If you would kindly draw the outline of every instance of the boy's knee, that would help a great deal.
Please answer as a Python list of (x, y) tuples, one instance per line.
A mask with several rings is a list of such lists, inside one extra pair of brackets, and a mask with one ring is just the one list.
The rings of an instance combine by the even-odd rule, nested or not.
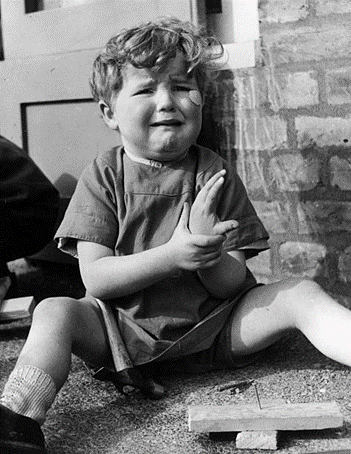
[(51, 297), (41, 301), (34, 310), (33, 314), (33, 318), (43, 318), (43, 317), (47, 320), (57, 319), (60, 316), (64, 316), (73, 315), (76, 309), (77, 300), (72, 298), (64, 297)]
[(310, 293), (313, 294), (322, 291), (321, 287), (314, 281), (310, 279), (306, 278), (291, 278), (293, 279), (288, 279), (281, 281), (279, 286), (281, 286), (282, 290), (289, 292), (295, 293), (295, 291), (297, 295), (305, 295)]
[(323, 292), (323, 291), (319, 284), (312, 280), (307, 278), (296, 279), (295, 289), (297, 290), (298, 294), (306, 296), (311, 295), (311, 296), (317, 293)]
[(310, 304), (314, 305), (314, 304), (318, 303), (325, 293), (318, 283), (310, 279), (306, 278), (298, 278), (286, 281), (285, 285), (286, 296), (290, 307), (294, 309), (296, 313), (307, 310)]

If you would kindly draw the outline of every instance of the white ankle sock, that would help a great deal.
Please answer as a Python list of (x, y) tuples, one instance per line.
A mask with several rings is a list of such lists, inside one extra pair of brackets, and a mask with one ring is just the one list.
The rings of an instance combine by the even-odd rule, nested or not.
[(46, 413), (54, 401), (57, 392), (53, 379), (44, 370), (28, 365), (15, 367), (10, 375), (6, 384), (2, 395), (0, 399), (0, 403), (15, 412), (33, 419), (41, 424), (45, 421)]

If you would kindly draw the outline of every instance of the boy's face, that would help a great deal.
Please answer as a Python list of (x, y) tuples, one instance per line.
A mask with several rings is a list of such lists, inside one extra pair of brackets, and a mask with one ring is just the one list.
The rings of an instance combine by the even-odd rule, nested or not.
[(189, 78), (186, 72), (186, 67), (183, 55), (179, 52), (176, 57), (170, 61), (164, 71), (159, 73), (145, 69), (138, 69), (129, 64), (122, 70), (123, 84), (121, 89), (111, 102), (111, 110), (102, 101), (100, 104), (105, 120), (109, 127), (120, 132), (123, 145), (131, 154), (144, 158), (160, 161), (171, 161), (186, 155), (189, 148), (195, 141), (200, 131), (202, 119), (202, 100), (195, 77)]

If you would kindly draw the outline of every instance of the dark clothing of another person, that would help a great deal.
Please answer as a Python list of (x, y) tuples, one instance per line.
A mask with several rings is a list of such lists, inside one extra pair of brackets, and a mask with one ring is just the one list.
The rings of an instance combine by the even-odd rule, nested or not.
[(7, 262), (39, 252), (53, 237), (59, 206), (59, 194), (57, 190), (27, 154), (17, 146), (0, 135), (0, 277), (8, 274)]

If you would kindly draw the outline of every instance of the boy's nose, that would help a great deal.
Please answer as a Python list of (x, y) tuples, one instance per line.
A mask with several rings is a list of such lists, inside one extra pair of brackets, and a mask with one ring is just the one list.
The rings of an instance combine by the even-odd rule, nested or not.
[(172, 91), (169, 89), (165, 88), (163, 89), (159, 89), (157, 95), (157, 104), (158, 110), (174, 110), (175, 108), (175, 102)]

